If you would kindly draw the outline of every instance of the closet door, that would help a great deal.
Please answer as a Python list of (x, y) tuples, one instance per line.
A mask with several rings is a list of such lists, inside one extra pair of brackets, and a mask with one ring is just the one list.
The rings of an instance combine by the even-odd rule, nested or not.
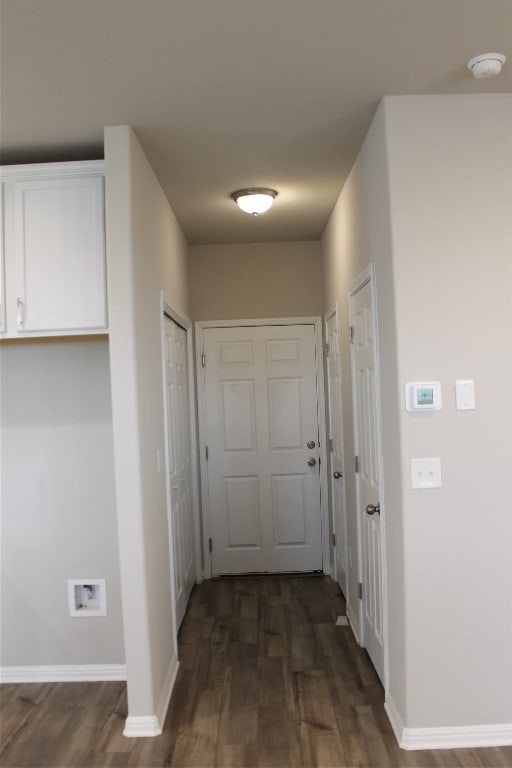
[(194, 581), (194, 560), (190, 447), (188, 375), (187, 362), (187, 336), (186, 331), (169, 318), (165, 316), (165, 364), (168, 449), (168, 472), (170, 488), (170, 523), (174, 562), (175, 595), (177, 628), (179, 627), (183, 618)]

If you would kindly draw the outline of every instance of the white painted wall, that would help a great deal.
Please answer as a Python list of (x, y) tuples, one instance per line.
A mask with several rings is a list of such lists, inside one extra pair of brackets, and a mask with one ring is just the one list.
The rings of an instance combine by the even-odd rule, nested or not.
[(129, 706), (128, 729), (132, 735), (147, 727), (147, 733), (161, 725), (177, 664), (176, 630), (172, 609), (171, 572), (164, 469), (164, 421), (161, 343), (160, 290), (164, 290), (166, 301), (178, 311), (188, 315), (186, 243), (170, 207), (133, 131), (126, 126), (105, 129), (107, 258), (108, 262), (108, 296), (116, 487)]
[[(402, 440), (403, 502), (406, 598), (406, 702), (405, 723), (415, 727), (512, 723), (512, 401), (510, 397), (512, 364), (512, 95), (388, 99), (386, 109), (392, 211), (393, 251), (400, 383), (423, 378), (441, 380), (445, 406), (439, 414), (423, 419), (399, 411)], [(412, 491), (408, 479), (410, 459), (415, 456), (441, 456), (444, 487), (434, 491)], [(474, 378), (478, 408), (471, 413), (455, 410), (455, 378)]]
[[(401, 503), (400, 434), (398, 429), (399, 407), (395, 313), (386, 136), (384, 107), (380, 105), (355, 164), (339, 198), (323, 237), (325, 312), (339, 300), (341, 312), (341, 339), (343, 416), (348, 537), (352, 555), (348, 571), (348, 589), (351, 614), (355, 617), (359, 616), (358, 581), (356, 493), (353, 458), (355, 454), (353, 422), (349, 332), (348, 295), (364, 268), (373, 261), (375, 265), (381, 367), (382, 413), (382, 445), (385, 483), (381, 493), (381, 506), (386, 505), (388, 570), (389, 644), (395, 648), (399, 660), (404, 654), (404, 593)], [(393, 670), (390, 676), (401, 683), (395, 694), (398, 701), (405, 702), (404, 678)]]
[[(124, 664), (117, 533), (113, 472), (112, 424), (108, 351), (108, 341), (80, 341), (23, 343), (4, 345), (0, 348), (1, 422), (2, 591), (1, 662), (2, 667), (30, 667), (72, 665)], [(67, 578), (106, 578), (108, 613), (107, 617), (71, 618), (68, 611)]]
[[(337, 298), (346, 306), (347, 292), (354, 274), (372, 259), (377, 267), (379, 336), (382, 371), (384, 463), (384, 498), (387, 539), (389, 628), (389, 665), (388, 696), (406, 729), (454, 728), (512, 723), (512, 501), (512, 401), (509, 396), (512, 363), (512, 98), (508, 95), (391, 97), (384, 99), (323, 238), (326, 308)], [(432, 416), (410, 416), (403, 407), (403, 386), (406, 381), (440, 379), (443, 388), (444, 410)], [(430, 491), (413, 491), (410, 487), (410, 458), (440, 455), (443, 469), (443, 488)], [(454, 407), (455, 378), (475, 378), (477, 410), (459, 413)], [(347, 451), (352, 444), (349, 392), (344, 393)], [(349, 506), (353, 516), (353, 472), (347, 478)]]
[(322, 267), (320, 243), (315, 241), (251, 243), (190, 246), (190, 291), (192, 316), (196, 320), (207, 320), (318, 315), (322, 314)]

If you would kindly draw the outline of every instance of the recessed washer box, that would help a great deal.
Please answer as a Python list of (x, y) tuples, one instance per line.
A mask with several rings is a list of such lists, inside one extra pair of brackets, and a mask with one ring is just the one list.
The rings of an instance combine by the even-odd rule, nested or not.
[(105, 579), (91, 579), (68, 579), (68, 596), (69, 612), (71, 617), (82, 617), (107, 616), (106, 597), (106, 586)]

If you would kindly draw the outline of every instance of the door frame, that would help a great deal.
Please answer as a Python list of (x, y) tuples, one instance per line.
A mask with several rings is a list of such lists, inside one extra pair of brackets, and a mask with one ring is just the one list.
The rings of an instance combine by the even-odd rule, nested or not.
[(183, 313), (168, 303), (162, 290), (160, 294), (160, 312), (163, 400), (164, 410), (164, 437), (166, 501), (170, 548), (170, 576), (173, 599), (172, 611), (174, 624), (177, 632), (175, 599), (173, 530), (172, 526), (171, 483), (169, 474), (170, 438), (167, 427), (168, 423), (166, 388), (165, 353), (165, 316), (173, 321), (186, 332), (187, 352), (188, 405), (189, 443), (191, 478), (192, 526), (194, 557), (194, 572), (196, 583), (200, 583), (202, 579), (200, 531), (199, 478), (199, 472), (197, 460), (197, 420), (195, 404), (196, 400), (196, 393), (194, 367), (194, 338), (192, 321)]
[[(342, 407), (340, 418), (342, 452), (343, 480), (343, 489), (342, 493), (343, 503), (344, 531), (337, 531), (333, 504), (331, 510), (331, 519), (332, 531), (336, 536), (336, 546), (340, 545), (338, 541), (338, 534), (343, 534), (341, 543), (344, 551), (344, 560), (346, 564), (344, 595), (348, 604), (350, 593), (350, 583), (348, 569), (347, 505), (346, 492), (346, 461), (344, 441), (344, 425), (343, 396), (340, 392), (340, 400)], [(337, 300), (334, 305), (324, 316), (324, 336), (327, 345), (328, 336), (327, 331), (327, 324), (334, 316), (336, 321), (338, 348), (338, 355), (341, 367), (342, 348), (341, 343), (341, 305)], [(329, 354), (325, 354), (326, 390), (326, 426), (330, 427), (332, 404), (331, 404), (328, 372), (329, 360)], [(332, 503), (332, 487), (333, 483), (332, 472), (332, 451), (328, 450), (328, 469), (329, 497)], [(337, 572), (337, 561), (334, 555), (332, 561), (332, 567), (335, 580), (341, 586), (340, 576)]]
[(208, 478), (206, 456), (206, 427), (205, 423), (206, 399), (205, 376), (202, 362), (204, 350), (204, 330), (211, 328), (278, 326), (303, 325), (313, 325), (315, 332), (315, 349), (319, 435), (321, 536), (322, 544), (322, 570), (325, 575), (331, 575), (328, 492), (326, 418), (323, 355), (323, 334), (322, 319), (320, 316), (300, 317), (241, 319), (211, 321), (195, 321), (196, 359), (199, 441), (201, 504), (202, 516), (202, 537), (204, 557), (203, 562), (203, 578), (212, 578), (211, 558), (208, 557), (210, 532), (210, 512)]
[[(351, 328), (354, 321), (352, 307), (352, 298), (366, 283), (370, 282), (372, 299), (375, 365), (376, 417), (377, 446), (379, 485), (381, 552), (381, 576), (383, 627), (383, 687), (387, 693), (389, 676), (388, 626), (387, 579), (386, 552), (386, 519), (383, 462), (382, 433), (382, 411), (379, 342), (378, 323), (378, 313), (375, 266), (372, 261), (359, 275), (349, 291), (348, 298), (349, 321)], [(357, 513), (356, 529), (357, 535), (358, 581), (362, 584), (364, 575), (364, 538), (360, 510), (360, 490), (357, 475), (354, 475)], [(352, 395), (352, 407), (354, 438), (354, 451), (357, 456), (359, 439), (357, 423), (357, 412), (355, 400), (356, 386), (352, 344), (351, 346), (350, 360)], [(361, 646), (365, 648), (364, 625), (364, 607), (365, 591), (363, 583), (363, 599), (359, 600), (358, 623), (356, 638)]]

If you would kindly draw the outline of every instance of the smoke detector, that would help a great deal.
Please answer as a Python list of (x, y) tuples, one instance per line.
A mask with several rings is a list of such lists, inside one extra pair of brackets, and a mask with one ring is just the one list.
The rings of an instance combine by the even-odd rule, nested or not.
[(481, 79), (490, 78), (496, 76), (501, 72), (502, 66), (505, 62), (506, 58), (503, 54), (497, 53), (488, 53), (476, 56), (470, 59), (467, 64), (467, 68), (471, 71), (476, 79)]

